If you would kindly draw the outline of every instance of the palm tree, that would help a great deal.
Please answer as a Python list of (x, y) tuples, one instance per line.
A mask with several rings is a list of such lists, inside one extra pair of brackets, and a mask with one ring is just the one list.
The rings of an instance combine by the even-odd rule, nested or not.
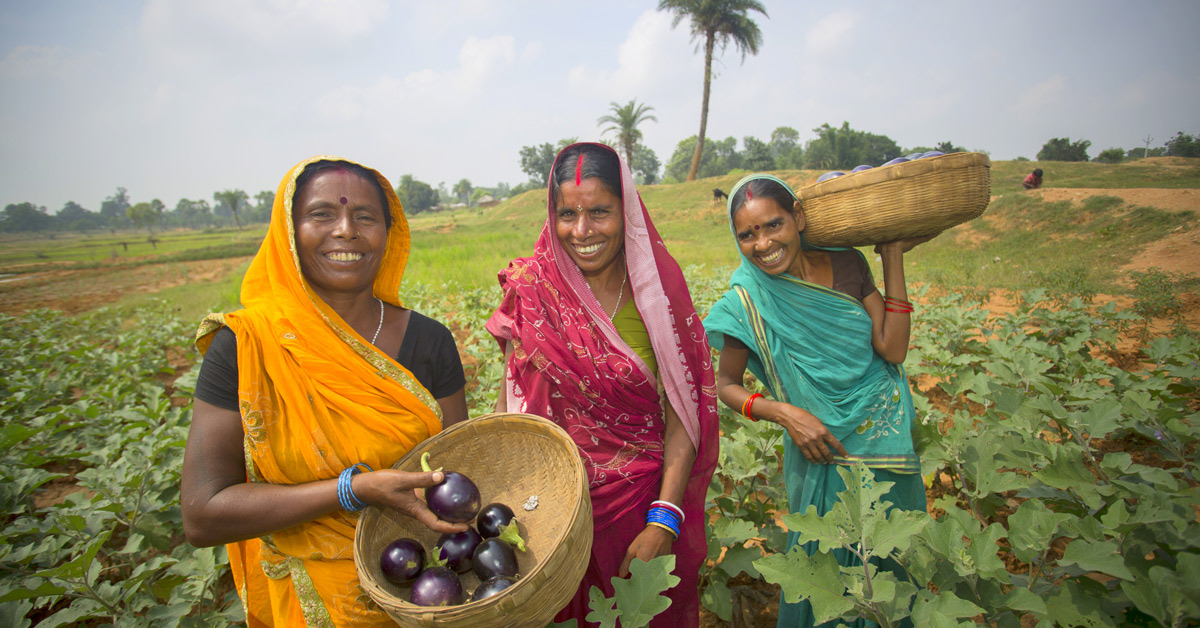
[(705, 56), (705, 68), (700, 127), (692, 163), (687, 178), (688, 182), (695, 179), (700, 165), (703, 150), (709, 105), (712, 61), (714, 49), (718, 46), (723, 50), (731, 41), (742, 54), (743, 62), (747, 52), (757, 54), (762, 38), (760, 28), (746, 15), (750, 11), (757, 11), (767, 17), (765, 9), (761, 3), (755, 0), (660, 0), (658, 9), (674, 12), (673, 27), (678, 25), (685, 17), (690, 21), (693, 41), (702, 39)]
[(242, 229), (238, 213), (240, 205), (248, 201), (248, 197), (247, 193), (239, 189), (234, 189), (213, 193), (213, 199), (218, 203), (223, 203), (230, 209), (236, 224), (239, 231)]
[(637, 127), (643, 122), (648, 120), (657, 122), (657, 118), (649, 113), (654, 108), (643, 104), (638, 104), (635, 98), (622, 107), (615, 102), (610, 103), (611, 114), (603, 116), (597, 120), (597, 124), (609, 124), (601, 133), (614, 132), (617, 140), (624, 152), (627, 164), (632, 164), (635, 146), (642, 138), (642, 133)]

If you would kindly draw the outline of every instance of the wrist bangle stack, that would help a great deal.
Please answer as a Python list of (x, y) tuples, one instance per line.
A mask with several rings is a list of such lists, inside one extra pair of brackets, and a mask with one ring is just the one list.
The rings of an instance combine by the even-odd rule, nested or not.
[(665, 504), (668, 502), (655, 502), (647, 513), (647, 518), (646, 522), (648, 526), (654, 526), (667, 530), (676, 539), (678, 539), (683, 518), (683, 512), (672, 504), (670, 508), (659, 504)]
[(356, 497), (351, 487), (351, 481), (353, 476), (364, 471), (370, 471), (374, 470), (370, 466), (364, 463), (357, 463), (343, 470), (339, 476), (337, 487), (337, 491), (339, 502), (343, 509), (352, 512), (357, 512), (362, 510), (368, 505)]
[(885, 306), (885, 311), (897, 313), (909, 313), (913, 312), (913, 304), (908, 301), (888, 296), (884, 296)]
[(687, 519), (680, 507), (668, 501), (659, 500), (652, 502), (651, 506), (656, 508), (656, 506), (665, 508), (674, 512), (678, 515), (681, 524)]
[(758, 421), (751, 415), (751, 409), (755, 400), (764, 396), (759, 393), (753, 394), (745, 400), (741, 409), (741, 414), (746, 418), (752, 421)]

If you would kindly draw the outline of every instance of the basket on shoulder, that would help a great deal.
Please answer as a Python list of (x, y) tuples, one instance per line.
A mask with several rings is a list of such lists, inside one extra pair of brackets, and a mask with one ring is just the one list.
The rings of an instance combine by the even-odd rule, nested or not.
[(854, 247), (930, 235), (971, 220), (982, 214), (990, 202), (990, 159), (983, 153), (960, 153), (942, 154), (934, 151), (895, 159), (879, 167), (859, 166), (850, 173), (826, 173), (815, 183), (796, 190), (806, 221), (804, 236), (812, 244), (825, 247)]

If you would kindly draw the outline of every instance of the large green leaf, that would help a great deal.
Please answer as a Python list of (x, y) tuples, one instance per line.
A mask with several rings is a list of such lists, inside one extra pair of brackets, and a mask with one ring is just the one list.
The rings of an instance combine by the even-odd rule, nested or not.
[(681, 579), (671, 573), (675, 566), (675, 556), (669, 554), (655, 558), (648, 562), (634, 559), (629, 566), (630, 574), (628, 578), (612, 578), (614, 599), (604, 598), (597, 586), (590, 590), (590, 606), (592, 610), (586, 617), (587, 621), (598, 622), (605, 627), (614, 626), (618, 617), (623, 628), (641, 628), (649, 624), (650, 620), (666, 610), (672, 601), (661, 593), (678, 584)]
[(917, 595), (912, 610), (912, 616), (913, 625), (917, 628), (955, 628), (959, 626), (958, 618), (972, 617), (986, 611), (969, 601), (964, 600), (949, 592), (943, 592), (936, 594), (926, 590), (922, 590)]
[(1084, 570), (1104, 573), (1113, 576), (1126, 580), (1132, 580), (1134, 576), (1126, 566), (1123, 558), (1120, 553), (1116, 543), (1109, 541), (1098, 542), (1081, 539), (1074, 539), (1067, 547), (1063, 556), (1058, 563), (1062, 565), (1077, 565)]
[(1010, 546), (1014, 554), (1019, 560), (1028, 563), (1045, 553), (1062, 523), (1070, 519), (1071, 515), (1054, 513), (1044, 506), (1042, 502), (1037, 500), (1027, 500), (1020, 505), (1008, 519), (1008, 535)]
[(780, 585), (782, 598), (792, 604), (806, 598), (811, 602), (816, 621), (820, 623), (840, 617), (854, 608), (854, 602), (846, 596), (840, 567), (833, 555), (828, 553), (819, 553), (809, 557), (802, 547), (798, 546), (786, 555), (775, 554), (756, 561), (755, 565), (766, 581)]

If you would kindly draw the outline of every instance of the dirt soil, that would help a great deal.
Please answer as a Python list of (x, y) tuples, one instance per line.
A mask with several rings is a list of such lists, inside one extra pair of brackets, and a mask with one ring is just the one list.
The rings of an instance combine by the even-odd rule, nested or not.
[(186, 284), (214, 282), (223, 279), (250, 258), (246, 257), (128, 266), (101, 267), (76, 270), (53, 270), (6, 278), (0, 285), (0, 312), (14, 314), (41, 308), (48, 308), (74, 314), (112, 303), (131, 293), (151, 293)]
[[(1117, 196), (1130, 206), (1145, 206), (1172, 212), (1193, 211), (1200, 215), (1200, 189), (1168, 189), (1146, 188), (1118, 189), (1084, 188), (1050, 188), (1028, 192), (1042, 197), (1044, 201), (1051, 202), (1065, 201), (1080, 202), (1092, 196)], [(1127, 271), (1144, 271), (1152, 267), (1171, 272), (1195, 275), (1200, 273), (1200, 233), (1180, 229), (1163, 239), (1152, 243), (1135, 256), (1122, 270)]]

